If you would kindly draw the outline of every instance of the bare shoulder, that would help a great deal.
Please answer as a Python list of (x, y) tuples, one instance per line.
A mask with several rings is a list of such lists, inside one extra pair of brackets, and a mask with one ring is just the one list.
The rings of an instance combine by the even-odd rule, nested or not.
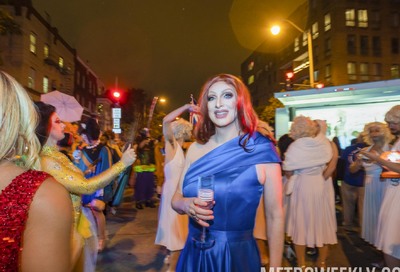
[(210, 144), (208, 141), (206, 144), (202, 144), (195, 142), (190, 145), (186, 154), (186, 159), (191, 163), (192, 163), (200, 158), (210, 151)]
[(72, 204), (71, 199), (67, 190), (59, 183), (52, 177), (48, 177), (39, 188), (33, 200), (31, 207), (31, 212), (39, 216), (50, 217), (54, 217), (59, 218), (66, 213), (71, 213), (72, 208)]

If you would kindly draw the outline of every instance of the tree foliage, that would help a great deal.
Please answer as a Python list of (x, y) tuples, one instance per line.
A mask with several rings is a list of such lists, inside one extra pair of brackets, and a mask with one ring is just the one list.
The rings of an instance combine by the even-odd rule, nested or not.
[(6, 11), (2, 9), (0, 9), (0, 33), (1, 35), (14, 34), (20, 34), (22, 33), (21, 28), (19, 24), (15, 22), (14, 18)]
[(275, 109), (284, 107), (284, 106), (278, 99), (274, 97), (270, 97), (268, 100), (268, 104), (266, 106), (262, 106), (258, 107), (255, 109), (260, 119), (266, 122), (272, 126), (276, 125), (275, 124)]

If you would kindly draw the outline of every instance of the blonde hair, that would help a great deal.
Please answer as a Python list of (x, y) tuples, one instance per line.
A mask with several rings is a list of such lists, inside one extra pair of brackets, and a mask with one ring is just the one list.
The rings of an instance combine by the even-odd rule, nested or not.
[(384, 136), (384, 143), (390, 143), (393, 138), (393, 137), (388, 127), (385, 123), (377, 122), (370, 122), (365, 125), (362, 134), (364, 142), (369, 145), (373, 145), (374, 143), (372, 138), (370, 135), (370, 129), (374, 127), (378, 127), (381, 132)]
[(393, 106), (386, 114), (385, 117), (385, 121), (387, 122), (400, 123), (400, 105), (395, 105), (397, 106)]
[(289, 136), (294, 140), (305, 137), (314, 137), (316, 134), (318, 130), (317, 126), (314, 121), (307, 117), (301, 115), (294, 118), (294, 119), (289, 132)]
[(31, 99), (25, 90), (13, 77), (0, 70), (0, 138), (2, 142), (0, 146), (0, 160), (6, 159), (13, 162), (22, 167), (28, 169), (32, 168), (36, 169), (40, 168), (39, 158), (40, 144), (35, 134), (35, 130), (38, 120), (38, 116)]
[(188, 140), (191, 138), (193, 126), (190, 122), (187, 121), (182, 118), (172, 122), (171, 125), (172, 130), (174, 134), (175, 139), (179, 140), (181, 139)]

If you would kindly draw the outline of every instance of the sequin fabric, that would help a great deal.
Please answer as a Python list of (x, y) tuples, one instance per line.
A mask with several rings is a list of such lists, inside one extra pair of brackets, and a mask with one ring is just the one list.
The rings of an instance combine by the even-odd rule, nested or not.
[(116, 176), (124, 170), (126, 166), (121, 162), (114, 164), (109, 170), (105, 171), (100, 174), (89, 179), (85, 178), (81, 170), (77, 167), (62, 153), (58, 151), (56, 147), (44, 146), (40, 154), (42, 170), (50, 174), (67, 189), (70, 194), (73, 203), (74, 211), (74, 223), (76, 228), (81, 214), (81, 195), (85, 194), (88, 195), (93, 193), (109, 184)]
[(0, 195), (0, 272), (11, 272), (19, 270), (19, 257), (22, 250), (22, 242), (23, 234), (28, 216), (28, 212), (30, 205), (37, 190), (44, 180), (50, 176), (48, 174), (40, 171), (28, 170), (15, 178), (7, 187), (3, 189)]

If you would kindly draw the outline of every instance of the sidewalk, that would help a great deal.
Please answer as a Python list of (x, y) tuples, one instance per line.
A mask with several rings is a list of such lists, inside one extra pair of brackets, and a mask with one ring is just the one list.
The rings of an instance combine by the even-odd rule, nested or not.
[[(154, 243), (157, 226), (158, 208), (158, 202), (156, 208), (145, 208), (142, 210), (136, 210), (132, 201), (132, 189), (128, 188), (125, 192), (124, 200), (116, 215), (107, 214), (107, 227), (109, 239), (105, 251), (99, 254), (96, 272), (112, 272), (159, 271), (164, 272), (169, 268), (163, 263), (167, 251)], [(379, 260), (379, 253), (361, 239), (356, 232), (345, 232), (340, 226), (337, 233), (338, 239), (338, 244), (330, 246), (330, 253), (327, 262), (327, 267), (370, 267), (370, 264)], [(294, 261), (290, 262), (284, 258), (283, 266), (290, 266), (295, 265)], [(341, 212), (341, 207), (337, 206), (339, 223), (340, 222)], [(308, 257), (307, 264), (312, 265), (313, 258)]]

